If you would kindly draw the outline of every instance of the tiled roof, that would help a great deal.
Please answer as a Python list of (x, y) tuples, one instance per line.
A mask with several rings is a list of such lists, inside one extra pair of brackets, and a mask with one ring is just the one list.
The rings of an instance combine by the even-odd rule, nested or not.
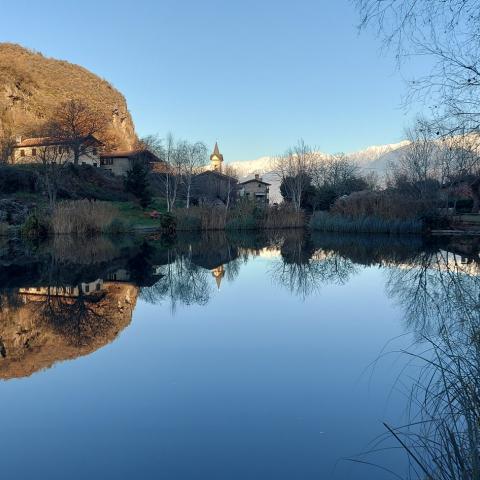
[(147, 149), (132, 149), (134, 150), (119, 151), (105, 152), (100, 155), (101, 158), (129, 158), (137, 156), (143, 154), (148, 156), (152, 159), (157, 162), (163, 161), (157, 157), (154, 153)]
[[(62, 145), (68, 143), (68, 141), (64, 139), (52, 137), (33, 137), (31, 138), (26, 138), (17, 143), (14, 147), (18, 148), (27, 147), (45, 146), (52, 145)], [(101, 142), (92, 135), (90, 135), (83, 138), (83, 141), (92, 140), (101, 145)]]
[(246, 184), (252, 182), (261, 183), (267, 186), (271, 186), (272, 185), (262, 180), (253, 178), (239, 183), (239, 185)]

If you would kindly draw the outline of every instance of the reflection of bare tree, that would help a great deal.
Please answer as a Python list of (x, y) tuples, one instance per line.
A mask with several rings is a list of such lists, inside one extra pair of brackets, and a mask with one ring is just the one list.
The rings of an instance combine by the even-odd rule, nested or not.
[(460, 256), (441, 250), (434, 252), (424, 252), (418, 255), (414, 261), (389, 270), (386, 287), (389, 295), (397, 300), (404, 310), (404, 316), (410, 331), (412, 329), (419, 335), (429, 334), (442, 328), (459, 323), (470, 316), (479, 306), (480, 291), (480, 265), (472, 261), (463, 264)]
[(343, 284), (357, 271), (353, 262), (331, 251), (314, 250), (309, 238), (303, 235), (297, 236), (286, 239), (281, 248), (282, 258), (274, 264), (270, 271), (274, 282), (286, 287), (290, 292), (304, 299), (313, 293), (318, 292), (322, 285), (329, 284)]
[(480, 269), (477, 256), (461, 257), (450, 252), (440, 250), (435, 252), (424, 252), (418, 255), (414, 261), (396, 266), (388, 272), (387, 291), (403, 307), (407, 324), (417, 336), (417, 345), (405, 353), (408, 365), (400, 378), (400, 385), (405, 380), (410, 384), (413, 377), (413, 386), (407, 391), (408, 407), (408, 420), (401, 428), (385, 424), (390, 439), (403, 448), (410, 459), (410, 468), (406, 478), (441, 480), (467, 480), (480, 479)]
[(159, 303), (166, 299), (169, 301), (173, 312), (178, 304), (187, 305), (191, 305), (195, 304), (204, 305), (208, 302), (211, 292), (211, 287), (209, 281), (209, 272), (193, 263), (190, 255), (176, 255), (175, 252), (169, 252), (168, 264), (159, 267), (158, 272), (162, 278), (152, 286), (142, 288), (140, 295), (143, 300), (152, 303)]
[(48, 294), (42, 297), (41, 301), (38, 300), (37, 318), (42, 322), (64, 337), (71, 345), (78, 346), (88, 346), (99, 337), (104, 335), (112, 328), (112, 323), (107, 316), (100, 314), (96, 305), (100, 297), (96, 295), (88, 296), (82, 293), (80, 288), (80, 294), (71, 297), (58, 295), (51, 291), (51, 287), (48, 287)]

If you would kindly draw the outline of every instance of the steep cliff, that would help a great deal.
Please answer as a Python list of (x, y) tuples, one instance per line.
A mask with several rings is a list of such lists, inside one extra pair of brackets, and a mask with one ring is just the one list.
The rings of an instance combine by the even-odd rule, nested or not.
[(44, 57), (43, 55), (14, 44), (0, 43), (0, 136), (4, 131), (13, 134), (26, 134), (47, 118), (60, 102), (73, 98), (80, 98), (88, 104), (104, 113), (110, 120), (108, 128), (101, 139), (120, 149), (128, 149), (133, 148), (136, 138), (134, 126), (124, 96), (107, 82), (80, 66), (63, 61)]

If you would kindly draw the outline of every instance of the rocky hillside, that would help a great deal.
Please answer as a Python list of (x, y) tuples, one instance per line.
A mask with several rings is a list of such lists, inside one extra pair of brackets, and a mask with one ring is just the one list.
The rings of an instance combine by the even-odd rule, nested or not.
[[(106, 283), (103, 298), (88, 305), (88, 315), (76, 320), (73, 316), (67, 321), (78, 322), (69, 329), (59, 329), (52, 317), (58, 309), (61, 314), (79, 300), (52, 298), (52, 308), (46, 309), (46, 297), (31, 295), (24, 296), (23, 300), (14, 305), (9, 305), (4, 298), (0, 298), (2, 305), (0, 312), (0, 379), (4, 380), (29, 376), (38, 371), (49, 368), (57, 362), (74, 359), (89, 354), (115, 340), (119, 333), (130, 324), (138, 293), (138, 288), (130, 284)], [(82, 333), (79, 338), (71, 333)], [(71, 310), (78, 312), (78, 307)]]
[(111, 120), (103, 139), (109, 145), (122, 149), (132, 148), (136, 140), (134, 125), (123, 95), (104, 80), (80, 66), (63, 61), (49, 58), (15, 44), (0, 43), (0, 135), (6, 132), (10, 134), (26, 134), (47, 118), (59, 103), (72, 98), (80, 98), (93, 107), (101, 111)]

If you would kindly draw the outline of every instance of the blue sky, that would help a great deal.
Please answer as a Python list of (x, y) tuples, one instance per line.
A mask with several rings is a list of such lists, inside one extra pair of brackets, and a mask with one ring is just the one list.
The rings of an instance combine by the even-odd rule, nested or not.
[[(246, 0), (238, 1), (110, 0), (54, 1), (0, 0), (1, 21), (0, 40), (18, 43), (51, 56), (82, 65), (108, 80), (125, 95), (139, 134), (172, 132), (180, 137), (204, 141), (211, 145), (217, 140), (227, 160), (245, 160), (279, 153), (301, 138), (327, 152), (352, 151), (374, 144), (392, 143), (402, 139), (403, 129), (419, 108), (401, 109), (401, 100), (405, 90), (404, 82), (390, 55), (380, 55), (380, 45), (372, 32), (357, 35), (358, 16), (349, 0)], [(414, 66), (410, 65), (404, 75), (414, 74)]]

